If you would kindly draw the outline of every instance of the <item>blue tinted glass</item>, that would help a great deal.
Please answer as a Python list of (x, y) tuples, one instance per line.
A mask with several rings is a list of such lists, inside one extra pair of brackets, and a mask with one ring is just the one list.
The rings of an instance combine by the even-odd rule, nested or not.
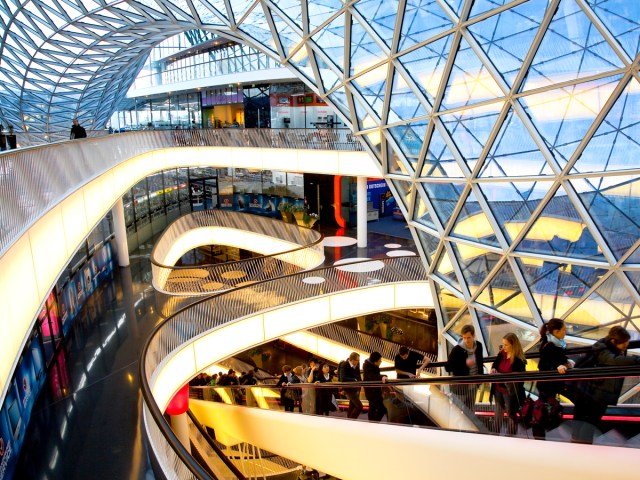
[(352, 84), (364, 98), (366, 102), (370, 105), (379, 118), (382, 116), (386, 83), (388, 64), (384, 64), (354, 79)]
[(312, 32), (344, 6), (340, 0), (315, 0), (307, 2), (309, 21), (309, 31)]
[(258, 5), (258, 8), (254, 8), (242, 23), (239, 28), (257, 40), (265, 48), (275, 53), (276, 51), (272, 34), (263, 11)]
[[(416, 230), (421, 245), (422, 245), (429, 264), (433, 263), (433, 256), (438, 246), (439, 242), (439, 238), (436, 236), (418, 228)], [(423, 223), (427, 224), (430, 220), (425, 220)]]
[(473, 17), (491, 10), (498, 7), (502, 6), (512, 0), (474, 0), (472, 8), (469, 17)]
[(324, 62), (324, 60), (317, 54), (315, 54), (316, 61), (325, 91), (329, 91), (339, 84), (341, 80), (339, 76), (328, 63)]
[(448, 57), (451, 44), (452, 36), (448, 36), (444, 38), (420, 48), (400, 57), (399, 60), (427, 98), (432, 105), (444, 72), (444, 68)]
[(577, 191), (580, 199), (616, 257), (620, 258), (631, 248), (640, 237), (640, 217), (638, 213), (639, 199), (636, 193), (640, 182), (637, 176), (621, 176), (619, 177), (599, 177), (588, 179), (571, 180), (572, 184)]
[(582, 140), (598, 114), (610, 96), (621, 77), (615, 76), (575, 85), (571, 85), (537, 94), (523, 97), (520, 100), (530, 118), (559, 163), (563, 167), (573, 154), (577, 146)]
[(390, 48), (398, 9), (398, 0), (362, 0), (355, 4), (357, 11), (365, 18), (367, 22)]
[(411, 89), (399, 71), (395, 70), (390, 102), (388, 123), (393, 123), (427, 115), (427, 112), (417, 99), (415, 94)]
[(350, 69), (350, 76), (358, 75), (365, 70), (384, 59), (385, 55), (369, 34), (356, 19), (352, 17), (351, 44)]
[(293, 65), (309, 79), (314, 80), (314, 76), (313, 71), (310, 64), (307, 47), (306, 45), (303, 45), (289, 61)]
[(479, 183), (480, 188), (497, 222), (508, 241), (513, 240), (522, 230), (531, 217), (533, 212), (538, 206), (541, 199), (545, 196), (552, 184), (551, 182), (514, 182), (510, 183)]
[(483, 106), (467, 109), (448, 114), (444, 114), (440, 117), (445, 127), (471, 170), (473, 169), (481, 153), (494, 126), (502, 108), (504, 102), (499, 102)]
[(343, 71), (344, 65), (344, 34), (345, 24), (344, 14), (341, 14), (316, 34), (312, 36), (312, 40), (321, 48), (323, 52), (340, 71)]
[[(475, 24), (469, 26), (468, 28), (497, 69), (511, 87), (517, 74), (538, 30), (549, 0), (532, 0)], [(484, 1), (484, 5), (494, 2)], [(473, 5), (475, 11), (477, 3)]]
[(463, 36), (452, 68), (440, 109), (443, 110), (471, 104), (503, 96), (503, 92), (491, 75), (484, 64), (480, 61)]
[(332, 93), (327, 96), (345, 115), (349, 116), (348, 113), (349, 111), (346, 98), (346, 94), (343, 86), (339, 88)]
[(303, 30), (302, 23), (302, 13), (301, 0), (279, 0), (277, 4), (278, 8), (301, 30)]
[(435, 273), (446, 282), (452, 286), (457, 290), (461, 290), (460, 282), (456, 273), (454, 269), (454, 265), (446, 249), (443, 249), (437, 264), (436, 268)]
[(579, 6), (572, 0), (563, 0), (559, 6), (553, 20), (549, 26), (529, 70), (523, 90), (529, 90), (554, 83), (610, 71), (624, 66), (622, 62)]
[(407, 0), (406, 7), (398, 49), (400, 51), (422, 42), (452, 27), (453, 23), (439, 6), (435, 0)]
[[(248, 8), (252, 5), (254, 0), (235, 0), (229, 3), (236, 23), (240, 21), (243, 15), (247, 12)], [(255, 14), (255, 10), (260, 10), (263, 16), (262, 9), (258, 7), (259, 8), (255, 8), (253, 12)]]
[(630, 82), (605, 118), (574, 166), (574, 170), (580, 173), (600, 171), (612, 171), (638, 168), (638, 158), (640, 158), (640, 91), (640, 85), (633, 77)]
[(412, 193), (412, 186), (409, 181), (405, 181), (393, 179), (392, 178), (391, 182), (397, 190), (399, 197), (400, 198), (396, 197), (396, 200), (400, 200), (403, 204), (408, 211), (410, 196)]
[(444, 226), (451, 220), (455, 208), (464, 190), (464, 184), (460, 183), (436, 183), (426, 182), (421, 185), (423, 185), (438, 217)]
[(584, 258), (594, 260), (604, 260), (594, 237), (562, 187), (560, 187), (538, 216), (524, 238), (517, 247), (517, 250), (565, 257)]
[(506, 177), (549, 175), (554, 174), (519, 117), (514, 111), (510, 110), (488, 154), (479, 176), (484, 177)]
[(640, 50), (640, 2), (627, 0), (587, 0), (587, 2), (614, 37), (623, 47), (631, 59), (635, 58)]
[(379, 126), (379, 121), (372, 116), (368, 112), (361, 102), (358, 96), (354, 94), (353, 96), (353, 100), (357, 117), (357, 121), (358, 129), (362, 130), (366, 130), (374, 127)]
[(275, 13), (272, 13), (275, 29), (280, 39), (285, 55), (286, 57), (291, 53), (292, 49), (298, 45), (301, 40), (301, 36), (294, 31), (282, 18)]
[(419, 155), (425, 136), (428, 124), (428, 120), (424, 120), (389, 128), (389, 131), (396, 142), (407, 159), (414, 165), (418, 160)]
[(464, 175), (461, 169), (448, 146), (446, 144), (438, 128), (434, 128), (432, 133), (423, 167), (420, 176), (423, 177), (463, 177)]

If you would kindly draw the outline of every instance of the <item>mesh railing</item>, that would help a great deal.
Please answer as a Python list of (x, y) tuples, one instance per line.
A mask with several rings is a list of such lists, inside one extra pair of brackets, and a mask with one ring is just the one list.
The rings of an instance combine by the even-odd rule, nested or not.
[[(160, 365), (174, 351), (201, 334), (244, 317), (278, 306), (304, 301), (312, 298), (366, 286), (426, 280), (425, 269), (417, 256), (408, 256), (361, 262), (306, 271), (233, 290), (204, 299), (166, 319), (155, 330), (145, 346), (141, 355), (140, 372), (146, 412), (152, 415), (152, 419), (146, 414), (147, 428), (153, 433), (156, 429), (165, 431), (169, 428), (151, 393), (150, 383)], [(184, 461), (186, 453), (178, 441), (171, 441), (176, 452), (166, 452), (167, 437), (151, 435), (148, 440), (156, 455), (166, 455), (167, 459), (163, 464), (170, 466), (177, 459)], [(175, 478), (192, 478), (186, 474)], [(158, 426), (150, 426), (154, 422)]]
[[(158, 240), (151, 253), (153, 284), (157, 291), (172, 295), (199, 295), (211, 293), (294, 273), (319, 266), (324, 262), (323, 237), (319, 232), (281, 221), (254, 215), (218, 210), (206, 210), (182, 216), (171, 224)], [(274, 239), (291, 244), (299, 245), (299, 247), (269, 255), (223, 263), (180, 267), (163, 264), (179, 239), (189, 232), (208, 227), (215, 227), (253, 233), (262, 236), (272, 244)], [(211, 235), (206, 236), (210, 239), (215, 237)]]
[(358, 139), (347, 130), (269, 129), (212, 129), (208, 130), (154, 130), (116, 134), (2, 152), (0, 156), (0, 256), (31, 225), (55, 205), (93, 179), (127, 159), (156, 149), (186, 146), (214, 146), (364, 151)]

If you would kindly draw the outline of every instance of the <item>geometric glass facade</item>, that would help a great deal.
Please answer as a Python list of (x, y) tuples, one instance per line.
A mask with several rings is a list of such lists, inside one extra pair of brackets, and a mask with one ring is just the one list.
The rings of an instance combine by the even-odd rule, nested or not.
[(504, 332), (513, 331), (530, 346), (542, 321), (555, 317), (566, 319), (571, 340), (599, 338), (612, 324), (622, 324), (638, 338), (640, 327), (640, 2), (621, 0), (362, 0), (345, 4), (339, 0), (233, 1), (183, 1), (105, 2), (69, 1), (60, 12), (49, 1), (28, 1), (19, 6), (0, 0), (0, 26), (6, 35), (0, 48), (0, 116), (19, 130), (46, 133), (50, 125), (66, 129), (71, 118), (78, 115), (86, 125), (101, 129), (139, 71), (150, 49), (168, 35), (195, 28), (222, 32), (252, 45), (291, 68), (335, 110), (381, 164), (384, 175), (409, 222), (430, 277), (443, 338), (454, 343), (462, 325), (472, 322), (494, 354)]

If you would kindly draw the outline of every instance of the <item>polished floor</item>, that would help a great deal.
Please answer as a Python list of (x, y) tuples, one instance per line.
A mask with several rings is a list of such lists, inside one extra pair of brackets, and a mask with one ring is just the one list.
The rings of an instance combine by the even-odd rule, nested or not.
[[(96, 291), (75, 322), (71, 333), (64, 342), (50, 375), (57, 375), (64, 389), (56, 395), (51, 387), (46, 386), (36, 403), (27, 432), (15, 478), (19, 479), (114, 480), (154, 479), (142, 439), (140, 416), (142, 399), (140, 394), (138, 368), (140, 352), (147, 337), (161, 318), (156, 312), (149, 260), (150, 245), (146, 245), (131, 256), (131, 267), (116, 269), (112, 281), (105, 283)], [(392, 251), (416, 251), (412, 239), (369, 233), (367, 248), (361, 249), (355, 245), (325, 248), (326, 265), (345, 258), (382, 258)], [(323, 226), (321, 232), (326, 236), (340, 235), (356, 237), (356, 230), (337, 231)]]

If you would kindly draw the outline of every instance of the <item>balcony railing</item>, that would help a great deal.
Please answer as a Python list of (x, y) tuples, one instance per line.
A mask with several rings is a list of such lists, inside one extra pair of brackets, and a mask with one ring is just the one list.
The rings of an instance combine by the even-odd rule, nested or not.
[(102, 137), (63, 142), (9, 151), (0, 154), (0, 256), (25, 230), (54, 206), (94, 178), (116, 166), (124, 160), (157, 149), (190, 146), (213, 146), (363, 151), (362, 145), (348, 130), (264, 129), (213, 129), (209, 130), (154, 130), (108, 135)]

